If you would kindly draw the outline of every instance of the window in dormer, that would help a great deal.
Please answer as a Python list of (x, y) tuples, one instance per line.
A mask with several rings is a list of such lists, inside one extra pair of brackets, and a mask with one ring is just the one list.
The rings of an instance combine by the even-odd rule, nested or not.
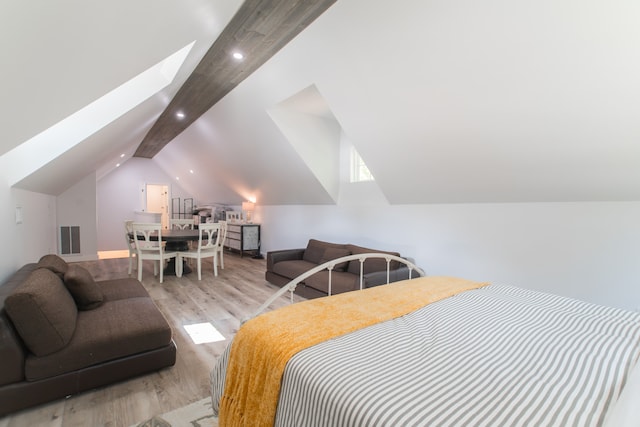
[(354, 147), (351, 147), (351, 151), (350, 176), (351, 177), (350, 182), (355, 183), (353, 182), (373, 181), (374, 177), (373, 176), (364, 162), (362, 158)]

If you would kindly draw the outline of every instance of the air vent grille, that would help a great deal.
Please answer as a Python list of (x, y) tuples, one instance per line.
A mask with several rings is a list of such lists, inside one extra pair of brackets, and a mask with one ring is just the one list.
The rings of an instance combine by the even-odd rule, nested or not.
[(64, 255), (67, 254), (80, 254), (80, 226), (60, 226), (60, 254)]

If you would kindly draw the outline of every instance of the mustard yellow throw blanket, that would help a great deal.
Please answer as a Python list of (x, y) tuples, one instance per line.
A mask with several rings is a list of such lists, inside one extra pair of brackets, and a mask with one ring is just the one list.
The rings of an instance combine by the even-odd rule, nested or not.
[(270, 426), (274, 425), (282, 375), (288, 360), (298, 352), (319, 343), (377, 323), (403, 316), (431, 303), (488, 284), (448, 277), (422, 277), (373, 288), (297, 303), (259, 316), (245, 323), (234, 338), (230, 353), (223, 395), (221, 399), (219, 421), (221, 427), (240, 426)]

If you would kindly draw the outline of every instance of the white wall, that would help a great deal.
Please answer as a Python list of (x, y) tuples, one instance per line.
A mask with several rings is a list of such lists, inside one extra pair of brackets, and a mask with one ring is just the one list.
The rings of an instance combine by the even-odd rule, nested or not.
[[(5, 244), (0, 246), (0, 280), (6, 279), (25, 263), (35, 262), (46, 253), (58, 253), (58, 225), (81, 225), (81, 255), (66, 257), (70, 261), (75, 261), (96, 258), (98, 250), (126, 249), (123, 234), (123, 221), (132, 217), (134, 210), (142, 209), (141, 198), (138, 192), (141, 184), (148, 183), (165, 184), (169, 185), (172, 196), (184, 198), (189, 196), (151, 160), (132, 158), (96, 184), (95, 175), (91, 174), (57, 197), (8, 187), (0, 185), (0, 223), (5, 233)], [(22, 215), (22, 224), (15, 224), (15, 210), (17, 206), (21, 207)], [(5, 179), (0, 168), (0, 179)], [(1, 167), (5, 159), (0, 158)]]
[[(634, 309), (640, 307), (640, 287), (636, 285), (640, 272), (640, 202), (612, 202), (392, 205), (387, 204), (373, 182), (342, 186), (339, 205), (279, 206), (262, 206), (258, 203), (254, 219), (262, 224), (262, 251), (305, 246), (309, 237), (396, 251), (412, 258), (431, 275), (451, 275), (548, 291), (602, 304)], [(0, 222), (6, 229), (11, 245), (1, 246), (0, 271), (3, 279), (24, 262), (35, 261), (56, 246), (55, 197), (19, 190), (0, 190), (0, 199), (6, 208), (0, 211)], [(98, 250), (124, 249), (122, 222), (143, 206), (138, 192), (142, 182), (171, 184), (172, 197), (188, 197), (152, 160), (133, 158), (97, 184)], [(22, 206), (23, 224), (15, 225), (14, 206)]]
[[(93, 260), (97, 259), (97, 251), (98, 243), (96, 217), (96, 172), (90, 174), (58, 196), (57, 201), (57, 219), (56, 236), (60, 226), (80, 226), (80, 254), (64, 255), (63, 258), (69, 262), (89, 260)], [(59, 247), (56, 247), (56, 253), (59, 253)]]
[(154, 160), (133, 157), (97, 182), (97, 205), (98, 251), (119, 250), (127, 249), (124, 237), (124, 221), (135, 219), (134, 212), (144, 210), (146, 197), (140, 192), (145, 184), (165, 184), (169, 186), (170, 192), (169, 201), (171, 205), (171, 198), (177, 197), (181, 198), (181, 205), (184, 198), (192, 197), (175, 182), (175, 178), (168, 175), (160, 168)]
[(293, 205), (263, 206), (258, 199), (253, 221), (261, 223), (262, 253), (273, 250), (306, 246), (308, 239), (313, 238), (342, 243), (352, 243), (384, 250), (394, 250), (413, 259), (431, 275), (450, 275), (547, 291), (601, 304), (633, 309), (640, 309), (640, 287), (637, 279), (640, 275), (640, 202), (493, 203), (451, 204), (390, 205), (375, 182), (349, 184), (348, 155), (350, 143), (347, 137), (342, 135), (341, 185), (338, 205)]
[[(5, 280), (18, 268), (26, 262), (37, 262), (41, 256), (48, 253), (55, 252), (56, 245), (55, 234), (56, 215), (55, 208), (56, 202), (55, 197), (37, 193), (0, 186), (0, 203), (3, 207), (0, 211), (0, 225), (2, 225), (4, 236), (4, 242), (0, 247), (0, 280)], [(21, 207), (22, 223), (17, 225), (15, 207)]]
[(306, 246), (309, 237), (342, 243), (354, 243), (378, 249), (399, 251), (402, 255), (411, 257), (431, 275), (450, 275), (547, 291), (602, 304), (633, 309), (640, 309), (640, 220), (640, 202), (591, 202), (587, 203), (560, 203), (405, 205), (271, 206), (259, 206), (255, 218), (262, 223), (262, 253), (272, 250)]

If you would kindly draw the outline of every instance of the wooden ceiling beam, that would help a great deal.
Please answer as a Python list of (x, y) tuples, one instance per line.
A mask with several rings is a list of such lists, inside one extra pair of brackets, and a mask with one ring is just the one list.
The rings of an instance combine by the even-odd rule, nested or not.
[[(133, 156), (137, 157), (152, 158), (166, 145), (289, 42), (333, 4), (337, 0), (246, 0), (182, 86), (139, 145)], [(245, 56), (240, 62), (232, 57), (234, 51), (242, 52)], [(181, 120), (175, 115), (180, 111), (186, 116)]]

